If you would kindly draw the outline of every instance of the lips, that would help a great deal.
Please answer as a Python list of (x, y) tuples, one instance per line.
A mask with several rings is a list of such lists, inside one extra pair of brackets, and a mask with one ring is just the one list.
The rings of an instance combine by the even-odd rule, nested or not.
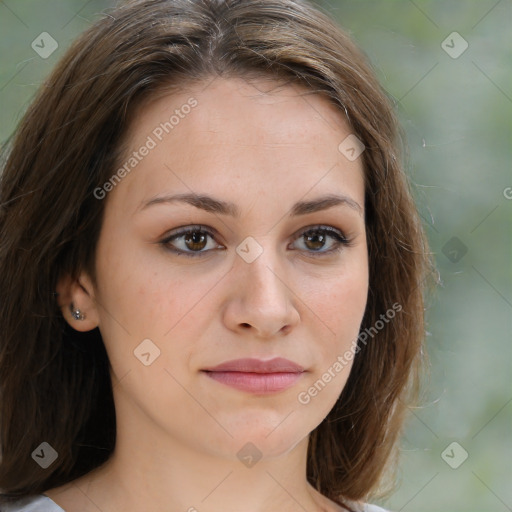
[(278, 357), (270, 360), (265, 361), (257, 359), (249, 358), (227, 361), (214, 367), (203, 369), (206, 371), (224, 371), (239, 372), (262, 373), (299, 373), (304, 371), (303, 367), (287, 359)]
[(257, 394), (262, 394), (275, 393), (286, 389), (294, 385), (300, 378), (304, 371), (303, 367), (287, 359), (281, 358), (275, 358), (267, 361), (246, 358), (228, 361), (222, 363), (216, 366), (203, 369), (203, 372), (210, 378), (218, 382), (236, 389)]

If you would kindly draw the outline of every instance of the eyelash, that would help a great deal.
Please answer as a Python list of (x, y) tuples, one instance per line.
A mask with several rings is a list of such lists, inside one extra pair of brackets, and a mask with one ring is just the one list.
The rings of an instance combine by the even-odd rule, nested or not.
[[(334, 247), (325, 251), (315, 251), (311, 250), (307, 251), (308, 255), (315, 257), (320, 257), (337, 253), (344, 248), (352, 245), (352, 240), (348, 239), (340, 230), (332, 227), (321, 225), (307, 227), (293, 240), (295, 241), (308, 234), (324, 234), (334, 239), (335, 243)], [(192, 233), (200, 233), (208, 236), (215, 240), (215, 234), (203, 226), (198, 225), (194, 226), (190, 226), (185, 229), (172, 233), (159, 243), (169, 251), (178, 255), (183, 255), (189, 257), (200, 257), (215, 249), (209, 249), (205, 251), (184, 251), (171, 246), (170, 243), (175, 240)]]

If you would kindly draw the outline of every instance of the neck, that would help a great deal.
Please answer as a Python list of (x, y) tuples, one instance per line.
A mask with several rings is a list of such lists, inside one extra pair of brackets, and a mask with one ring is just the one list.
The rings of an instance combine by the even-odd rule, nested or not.
[[(308, 438), (303, 439), (287, 452), (279, 455), (267, 456), (261, 452), (261, 459), (255, 462), (259, 454), (249, 444), (238, 457), (221, 457), (212, 450), (210, 454), (192, 446), (160, 436), (153, 430), (150, 436), (146, 424), (138, 430), (131, 425), (129, 429), (118, 428), (115, 451), (110, 459), (101, 467), (79, 479), (73, 485), (75, 492), (72, 501), (61, 495), (46, 493), (68, 512), (85, 512), (94, 511), (111, 512), (144, 510), (188, 512), (265, 512), (277, 510), (281, 512), (295, 512), (302, 510), (309, 512), (328, 512), (342, 509), (336, 507), (309, 484), (306, 478), (306, 464)], [(247, 444), (240, 441), (235, 444), (242, 447)]]

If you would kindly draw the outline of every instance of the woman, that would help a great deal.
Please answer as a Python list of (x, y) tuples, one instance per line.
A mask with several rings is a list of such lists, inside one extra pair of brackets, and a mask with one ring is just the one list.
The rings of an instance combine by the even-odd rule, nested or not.
[(155, 510), (222, 511), (379, 511), (367, 503), (379, 490), (392, 465), (405, 410), (417, 392), (423, 334), (423, 288), (430, 264), (427, 245), (400, 162), (396, 122), (386, 97), (361, 53), (329, 18), (306, 2), (291, 0), (144, 0), (124, 5), (86, 31), (66, 53), (22, 120), (11, 146), (2, 177), (0, 194), (1, 284), (1, 511), (26, 510), (61, 512)]

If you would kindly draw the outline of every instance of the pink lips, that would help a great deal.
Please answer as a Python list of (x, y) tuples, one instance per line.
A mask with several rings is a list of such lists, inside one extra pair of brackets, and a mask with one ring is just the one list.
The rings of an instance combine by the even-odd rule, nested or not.
[(265, 361), (250, 358), (227, 361), (214, 367), (206, 368), (203, 370), (207, 376), (217, 381), (240, 390), (260, 394), (265, 394), (272, 393), (284, 390), (290, 387), (298, 381), (304, 371), (303, 367), (289, 360), (282, 358), (276, 358)]

